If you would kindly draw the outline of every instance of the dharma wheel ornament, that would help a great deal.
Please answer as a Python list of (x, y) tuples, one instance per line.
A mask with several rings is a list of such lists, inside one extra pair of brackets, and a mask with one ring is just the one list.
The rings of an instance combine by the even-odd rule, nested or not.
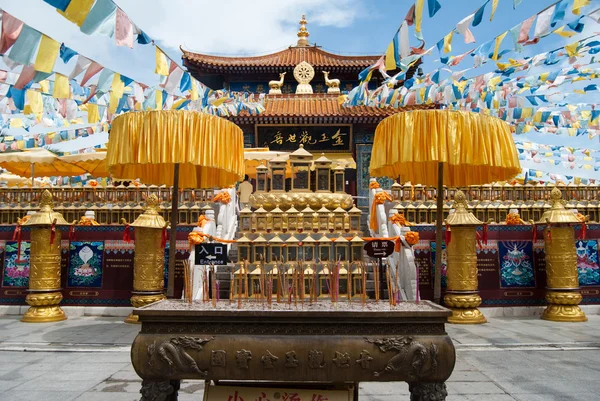
[(61, 232), (57, 227), (69, 225), (60, 213), (53, 211), (52, 194), (46, 189), (41, 196), (40, 210), (31, 216), (23, 225), (31, 228), (31, 235), (29, 285), (28, 294), (25, 301), (31, 306), (20, 321), (25, 322), (38, 323), (62, 321), (68, 318), (59, 305), (63, 297), (61, 291)]
[(573, 213), (565, 208), (563, 204), (561, 191), (555, 187), (551, 192), (551, 209), (545, 212), (536, 224), (545, 225), (544, 234), (544, 243), (547, 279), (547, 290), (545, 298), (548, 304), (541, 319), (562, 322), (584, 322), (588, 320), (585, 314), (578, 305), (582, 299), (579, 286), (574, 230), (573, 225), (582, 224)]
[[(166, 243), (166, 224), (164, 219), (159, 213), (159, 203), (157, 195), (150, 195), (147, 199), (145, 212), (138, 217), (131, 225), (135, 230), (135, 247), (133, 288), (131, 300), (133, 307), (138, 308), (167, 298), (164, 293), (164, 250)], [(131, 314), (126, 318), (125, 323), (138, 323), (138, 315)]]
[[(468, 205), (463, 191), (457, 191), (455, 196), (454, 205), (455, 212), (449, 215), (446, 221), (446, 225), (451, 232), (451, 236), (447, 236), (446, 248), (447, 252), (447, 292), (444, 298), (444, 302), (452, 311), (452, 316), (448, 318), (448, 323), (465, 324), (476, 324), (487, 323), (486, 319), (477, 307), (481, 304), (481, 298), (478, 294), (478, 277), (476, 248), (477, 242), (477, 236), (476, 227), (485, 224), (467, 210)], [(441, 252), (439, 245), (437, 251)]]
[(294, 67), (294, 77), (298, 82), (296, 90), (296, 94), (312, 94), (313, 92), (312, 86), (310, 85), (310, 81), (313, 79), (315, 74), (314, 69), (308, 62), (303, 61)]

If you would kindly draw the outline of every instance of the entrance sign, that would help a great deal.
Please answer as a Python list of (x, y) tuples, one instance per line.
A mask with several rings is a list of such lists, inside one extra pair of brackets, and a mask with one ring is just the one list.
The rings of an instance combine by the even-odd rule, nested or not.
[(225, 244), (215, 243), (204, 243), (195, 245), (195, 265), (225, 265), (228, 263), (227, 254), (227, 247)]
[(364, 246), (365, 252), (366, 250), (368, 256), (374, 258), (382, 258), (386, 257), (390, 255), (394, 252), (395, 244), (392, 240), (374, 240), (369, 242)]
[(350, 152), (352, 145), (352, 125), (264, 125), (258, 124), (255, 126), (256, 134), (256, 146), (267, 147), (271, 150), (294, 151), (302, 144), (307, 151), (346, 152)]
[[(254, 387), (214, 385), (210, 385), (205, 388), (204, 400), (207, 401), (355, 401), (352, 386), (345, 390), (329, 390), (314, 388), (303, 388), (291, 389), (272, 387)], [(267, 351), (265, 355), (273, 358), (278, 359)], [(224, 352), (222, 351), (212, 351), (215, 352)], [(264, 362), (264, 355), (262, 359)]]

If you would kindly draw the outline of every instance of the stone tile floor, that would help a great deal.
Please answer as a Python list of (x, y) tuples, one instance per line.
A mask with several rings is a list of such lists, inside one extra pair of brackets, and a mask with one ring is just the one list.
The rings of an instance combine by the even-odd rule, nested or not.
[[(600, 400), (600, 316), (591, 314), (589, 322), (578, 324), (562, 324), (542, 321), (535, 317), (491, 318), (488, 324), (477, 326), (446, 326), (457, 347), (457, 363), (453, 374), (447, 384), (449, 394), (448, 401), (466, 400), (505, 401)], [(33, 325), (21, 323), (15, 316), (0, 318), (0, 400), (15, 401), (23, 400), (34, 401), (106, 400), (111, 401), (139, 400), (140, 381), (130, 364), (129, 347), (140, 326), (124, 324), (119, 318), (76, 317), (60, 323)], [(360, 396), (362, 400), (377, 401), (408, 400), (408, 386), (402, 383), (360, 383)], [(183, 381), (179, 400), (202, 400), (204, 383), (199, 381)]]

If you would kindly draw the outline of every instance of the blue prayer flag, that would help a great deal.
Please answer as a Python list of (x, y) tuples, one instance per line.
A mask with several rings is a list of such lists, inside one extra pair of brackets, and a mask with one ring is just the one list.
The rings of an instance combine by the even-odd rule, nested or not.
[(487, 0), (476, 12), (474, 18), (472, 22), (472, 26), (477, 26), (481, 23), (483, 16), (484, 10), (486, 6), (489, 2), (491, 0)]
[(79, 53), (76, 52), (62, 43), (60, 49), (60, 57), (63, 61), (64, 63), (68, 63), (70, 59)]
[(69, 4), (70, 4), (71, 0), (45, 0), (43, 1), (54, 7), (62, 11), (65, 11)]

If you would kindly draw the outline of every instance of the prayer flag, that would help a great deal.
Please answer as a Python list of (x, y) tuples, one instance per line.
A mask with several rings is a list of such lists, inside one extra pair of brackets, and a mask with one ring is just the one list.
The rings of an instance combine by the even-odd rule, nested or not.
[(37, 49), (41, 39), (42, 35), (40, 32), (26, 25), (24, 25), (19, 36), (10, 51), (8, 57), (15, 62), (24, 65), (28, 65), (33, 61), (33, 57)]
[(472, 24), (472, 26), (477, 26), (481, 23), (483, 16), (484, 11), (486, 6), (489, 2), (491, 0), (486, 0), (486, 1), (475, 13), (474, 18)]
[(387, 51), (386, 49), (385, 64), (386, 71), (394, 70), (396, 69), (396, 65), (393, 40), (388, 46)]
[(45, 35), (42, 35), (38, 53), (36, 58), (34, 67), (36, 71), (46, 72), (48, 73), (52, 72), (57, 57), (60, 49), (60, 43)]
[(508, 31), (500, 35), (495, 39), (495, 45), (494, 52), (492, 58), (494, 60), (498, 60), (498, 53), (501, 43), (505, 37), (507, 35)]
[(22, 30), (24, 23), (5, 11), (2, 11), (2, 28), (0, 40), (0, 53), (4, 54), (15, 42), (19, 36)]
[[(94, 61), (91, 61), (91, 62), (87, 68), (81, 83), (80, 85), (83, 86), (87, 83), (87, 81), (104, 68), (103, 67), (103, 66)], [(78, 62), (79, 64), (79, 60), (83, 57), (79, 56)]]
[(432, 18), (441, 8), (441, 7), (440, 3), (436, 0), (428, 0), (428, 9), (429, 17)]
[(444, 53), (449, 53), (451, 50), (452, 49), (451, 44), (453, 36), (454, 31), (453, 29), (450, 33), (445, 36), (443, 40), (444, 44)]
[(415, 5), (415, 31), (417, 34), (421, 32), (422, 16), (423, 8), (424, 4), (424, 0), (416, 0)]
[(115, 31), (116, 43), (119, 46), (125, 46), (133, 48), (134, 37), (133, 36), (133, 26), (127, 15), (118, 7), (116, 14), (116, 27)]
[(534, 37), (539, 38), (543, 37), (549, 34), (550, 23), (556, 7), (556, 5), (554, 5), (538, 14), (534, 32)]
[(65, 11), (71, 1), (72, 0), (45, 0), (43, 1), (47, 3), (53, 7), (58, 9), (62, 11)]
[(27, 93), (27, 98), (31, 113), (36, 114), (42, 114), (43, 112), (42, 94), (39, 92), (31, 90), (27, 90), (26, 95)]
[(56, 73), (55, 78), (54, 86), (53, 97), (57, 99), (65, 99), (69, 98), (70, 94), (70, 90), (68, 78), (64, 75)]
[(97, 34), (112, 37), (115, 31), (117, 7), (112, 0), (97, 0), (81, 26), (80, 30), (87, 35)]
[(57, 9), (57, 11), (67, 19), (75, 24), (80, 27), (82, 26), (95, 1), (96, 0), (71, 0), (67, 7), (64, 11)]
[(572, 9), (573, 14), (578, 15), (580, 14), (580, 9), (590, 4), (589, 0), (574, 0), (573, 4)]
[(495, 14), (498, 3), (499, 0), (492, 0), (492, 8), (490, 16), (490, 21), (492, 21)]
[(64, 63), (68, 63), (73, 56), (77, 55), (77, 52), (64, 45), (64, 42), (60, 47), (60, 56)]
[(155, 54), (156, 60), (156, 64), (155, 73), (164, 76), (168, 76), (169, 74), (169, 68), (166, 55), (157, 47), (156, 46)]

